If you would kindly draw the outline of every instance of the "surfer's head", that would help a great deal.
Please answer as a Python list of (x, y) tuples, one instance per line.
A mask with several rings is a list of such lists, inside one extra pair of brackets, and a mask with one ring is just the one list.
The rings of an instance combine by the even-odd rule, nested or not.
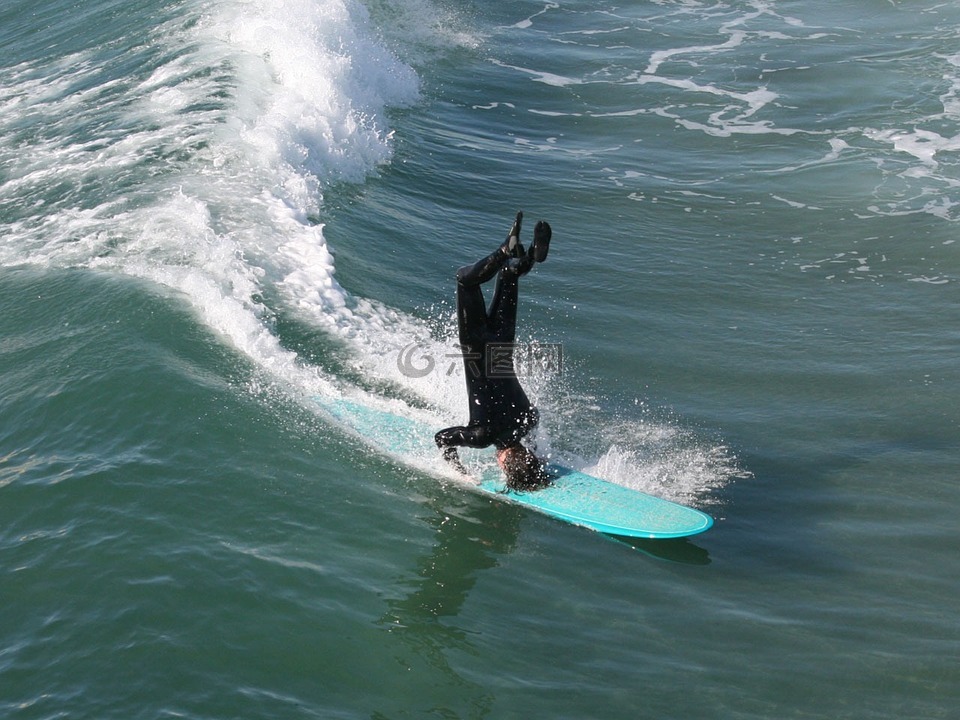
[(508, 487), (515, 490), (531, 490), (541, 488), (549, 484), (549, 477), (543, 462), (531, 451), (518, 442), (498, 451), (497, 456), (498, 463), (506, 476)]

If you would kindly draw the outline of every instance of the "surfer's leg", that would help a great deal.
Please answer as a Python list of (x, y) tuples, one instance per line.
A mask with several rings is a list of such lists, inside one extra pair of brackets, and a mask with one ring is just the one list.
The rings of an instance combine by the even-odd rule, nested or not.
[(483, 294), (479, 285), (465, 285), (458, 282), (457, 289), (457, 306), (459, 337), (463, 352), (472, 352), (482, 344), (486, 331), (488, 320), (487, 312)]
[(491, 254), (472, 264), (459, 268), (456, 274), (458, 285), (471, 287), (478, 286), (492, 278), (501, 268), (508, 258), (506, 247), (504, 244)]
[(479, 285), (491, 279), (501, 269), (508, 258), (521, 256), (525, 254), (519, 242), (519, 236), (522, 218), (522, 213), (518, 213), (506, 239), (497, 250), (474, 264), (461, 267), (457, 272), (457, 280), (459, 284), (467, 286)]
[(510, 343), (514, 341), (516, 333), (516, 322), (519, 294), (519, 287), (518, 278), (521, 273), (511, 268), (505, 268), (498, 276), (489, 315), (492, 323), (496, 330), (498, 342)]
[(497, 299), (502, 296), (501, 281), (498, 277), (495, 293), (494, 308), (488, 313), (480, 286), (499, 272), (502, 277), (505, 271), (504, 266), (506, 262), (515, 263), (519, 261), (509, 258), (508, 244), (504, 243), (500, 248), (472, 265), (461, 267), (457, 272), (457, 299), (460, 342), (464, 353), (475, 353), (483, 343), (491, 319), (495, 319), (495, 308), (500, 304)]
[(535, 262), (542, 262), (546, 259), (552, 232), (548, 223), (540, 220), (535, 229), (535, 240), (529, 251), (524, 253), (521, 246), (518, 256), (510, 258), (504, 265), (498, 277), (494, 295), (489, 313), (489, 317), (496, 328), (502, 342), (512, 342), (515, 336), (518, 301), (518, 278), (528, 273)]

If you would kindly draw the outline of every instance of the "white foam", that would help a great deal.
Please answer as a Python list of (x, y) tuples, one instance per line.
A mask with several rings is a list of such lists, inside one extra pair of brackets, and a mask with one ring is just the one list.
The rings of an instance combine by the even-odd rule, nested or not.
[(490, 57), (490, 62), (495, 65), (513, 70), (533, 77), (533, 81), (556, 87), (563, 87), (582, 84), (582, 80), (559, 75), (545, 71), (521, 67), (508, 64)]
[(710, 114), (708, 123), (698, 122), (681, 117), (661, 107), (652, 111), (656, 114), (674, 119), (678, 124), (688, 129), (699, 130), (707, 134), (722, 137), (728, 137), (734, 134), (770, 134), (791, 135), (801, 132), (797, 129), (776, 127), (770, 121), (749, 121), (747, 120), (779, 97), (764, 86), (748, 92), (741, 92), (724, 89), (712, 84), (702, 84), (689, 79), (666, 78), (654, 75), (642, 74), (635, 76), (634, 81), (641, 85), (652, 83), (670, 86), (687, 92), (704, 93), (732, 100), (734, 103)]
[[(717, 30), (717, 35), (726, 36), (726, 40), (720, 43), (695, 45), (652, 52), (645, 73), (652, 75), (658, 73), (664, 63), (678, 57), (710, 55), (726, 52), (738, 48), (748, 40), (754, 37), (779, 40), (792, 40), (793, 36), (777, 31), (743, 29), (750, 22), (764, 16), (775, 18), (791, 28), (807, 28), (806, 24), (799, 18), (781, 15), (776, 11), (774, 3), (763, 0), (750, 0), (745, 6), (750, 9), (720, 24)], [(807, 36), (809, 40), (823, 37), (828, 33), (814, 33)], [(688, 14), (691, 8), (682, 8), (679, 14)], [(699, 3), (690, 3), (698, 10), (702, 9)], [(695, 60), (686, 60), (687, 64), (696, 65)]]
[(520, 29), (529, 29), (534, 24), (534, 19), (541, 15), (545, 14), (551, 10), (555, 10), (561, 6), (559, 4), (552, 2), (548, 2), (544, 4), (544, 8), (538, 12), (514, 24), (513, 27)]
[(820, 158), (792, 166), (783, 167), (772, 170), (761, 170), (758, 172), (771, 173), (780, 173), (791, 172), (812, 167), (831, 163), (839, 159), (843, 152), (850, 149), (850, 145), (843, 139), (834, 137), (827, 140), (831, 149)]
[(627, 448), (619, 444), (612, 445), (596, 462), (581, 468), (584, 472), (620, 485), (677, 502), (688, 504), (702, 504), (708, 497), (710, 492), (726, 485), (732, 477), (746, 477), (745, 473), (738, 469), (732, 455), (724, 447), (657, 447), (658, 443), (645, 443), (641, 440)]
[(884, 130), (868, 129), (864, 131), (865, 136), (876, 141), (891, 144), (899, 152), (907, 153), (927, 165), (935, 168), (938, 164), (937, 159), (938, 154), (960, 150), (960, 134), (950, 137), (944, 137), (938, 133), (920, 128), (914, 128), (908, 131), (892, 129)]
[[(363, 6), (356, 2), (288, 0), (284, 2), (240, 2), (203, 5), (204, 17), (191, 31), (179, 24), (157, 29), (174, 57), (139, 80), (105, 79), (96, 62), (79, 55), (52, 66), (20, 66), (0, 88), (0, 131), (30, 115), (59, 131), (34, 143), (31, 154), (1, 157), (10, 171), (0, 199), (38, 196), (53, 184), (89, 185), (102, 177), (134, 179), (125, 193), (107, 193), (91, 206), (89, 197), (38, 200), (35, 211), (3, 223), (9, 241), (0, 246), (0, 262), (6, 265), (81, 266), (117, 271), (171, 288), (184, 295), (205, 327), (221, 336), (288, 394), (304, 398), (334, 391), (331, 378), (297, 358), (271, 330), (274, 309), (262, 304), (265, 291), (313, 325), (339, 337), (350, 348), (360, 376), (388, 383), (433, 405), (435, 424), (460, 417), (466, 400), (454, 345), (434, 338), (426, 324), (372, 301), (350, 295), (336, 280), (334, 262), (320, 225), (309, 218), (322, 216), (323, 188), (333, 180), (360, 180), (390, 158), (392, 135), (385, 121), (385, 107), (417, 100), (417, 75), (376, 41)], [(415, 378), (398, 361), (403, 348), (413, 345), (439, 365), (436, 374)], [(85, 136), (67, 131), (75, 115), (115, 120), (118, 129)], [(167, 168), (143, 163), (144, 156), (186, 153), (188, 158)]]
[(734, 31), (724, 42), (711, 45), (701, 45), (651, 52), (650, 61), (646, 68), (645, 73), (652, 76), (657, 73), (663, 63), (675, 57), (683, 55), (715, 53), (733, 49), (741, 45), (747, 34), (743, 31)]
[[(320, 226), (308, 220), (320, 212), (323, 187), (332, 180), (360, 180), (391, 157), (391, 134), (385, 119), (386, 106), (415, 101), (418, 91), (417, 75), (375, 40), (364, 6), (351, 0), (284, 0), (276, 2), (204, 3), (194, 8), (200, 22), (185, 31), (182, 20), (156, 30), (173, 57), (143, 79), (110, 77), (89, 52), (46, 65), (19, 65), (0, 88), (0, 134), (15, 132), (4, 123), (42, 123), (48, 131), (33, 141), (30, 153), (1, 152), (9, 180), (0, 191), (0, 199), (36, 199), (35, 209), (3, 223), (8, 241), (0, 249), (0, 263), (109, 268), (147, 279), (182, 292), (205, 324), (263, 368), (290, 381), (312, 385), (316, 372), (305, 373), (269, 329), (270, 311), (259, 300), (266, 288), (286, 286), (291, 301), (313, 306), (318, 323), (347, 337), (387, 326), (374, 310), (359, 313), (334, 277), (334, 265)], [(51, 186), (90, 186), (101, 182), (106, 188), (102, 196), (50, 197)], [(100, 131), (73, 132), (77, 117)], [(150, 157), (171, 157), (169, 163), (144, 161)]]
[[(9, 181), (0, 188), (0, 201), (17, 201), (18, 215), (0, 219), (0, 264), (108, 269), (151, 281), (181, 293), (202, 322), (292, 396), (335, 392), (333, 379), (300, 360), (271, 330), (274, 312), (293, 313), (345, 342), (360, 377), (421, 401), (432, 424), (462, 419), (466, 400), (459, 355), (449, 336), (437, 337), (426, 324), (374, 301), (354, 296), (339, 284), (321, 223), (324, 190), (332, 181), (360, 181), (392, 156), (392, 136), (385, 117), (386, 107), (417, 100), (417, 76), (376, 39), (363, 5), (351, 0), (252, 0), (248, 2), (209, 2), (192, 7), (199, 21), (189, 28), (181, 20), (157, 28), (155, 42), (170, 46), (169, 59), (144, 77), (113, 77), (90, 52), (49, 65), (20, 65), (0, 82), (0, 137), (9, 137), (20, 123), (39, 128), (28, 155), (0, 147), (0, 156)], [(644, 459), (633, 465), (607, 460), (596, 467), (615, 481), (656, 474)], [(748, 109), (738, 115), (747, 117), (771, 99), (759, 92), (725, 94)], [(402, 359), (409, 348), (435, 364), (431, 374), (414, 374)], [(580, 81), (518, 66), (537, 81), (561, 87)], [(531, 397), (545, 408), (551, 398), (538, 398), (550, 379), (529, 378)], [(540, 447), (550, 452), (549, 419), (545, 418)], [(72, 125), (78, 117), (89, 124), (80, 132)], [(283, 307), (267, 307), (264, 296)], [(82, 195), (70, 187), (88, 188)]]

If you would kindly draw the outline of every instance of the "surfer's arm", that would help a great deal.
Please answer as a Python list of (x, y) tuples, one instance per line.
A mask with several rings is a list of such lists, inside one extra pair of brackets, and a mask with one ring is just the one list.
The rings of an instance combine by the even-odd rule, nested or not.
[(464, 444), (464, 433), (468, 428), (460, 426), (455, 426), (437, 432), (434, 439), (437, 446), (441, 451), (443, 459), (452, 465), (461, 474), (467, 475), (468, 473), (460, 460), (456, 447)]
[(479, 425), (471, 425), (469, 426), (453, 426), (437, 432), (434, 439), (436, 444), (441, 451), (444, 459), (448, 462), (459, 472), (465, 475), (470, 475), (459, 458), (457, 447), (464, 446), (478, 448), (487, 447), (493, 443), (489, 436), (489, 431), (486, 427)]

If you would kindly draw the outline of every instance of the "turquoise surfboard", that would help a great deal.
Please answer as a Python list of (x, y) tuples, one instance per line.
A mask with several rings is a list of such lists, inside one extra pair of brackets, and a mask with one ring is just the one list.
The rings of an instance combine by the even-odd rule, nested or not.
[[(704, 532), (712, 526), (713, 518), (698, 510), (656, 497), (556, 464), (549, 464), (552, 483), (545, 489), (519, 492), (507, 489), (501, 471), (495, 466), (484, 469), (473, 488), (484, 494), (532, 508), (555, 518), (613, 536), (656, 539), (681, 538)], [(433, 439), (436, 430), (424, 422), (352, 399), (319, 397), (314, 399), (336, 420), (355, 432), (369, 444), (404, 461), (435, 457), (437, 452)]]

